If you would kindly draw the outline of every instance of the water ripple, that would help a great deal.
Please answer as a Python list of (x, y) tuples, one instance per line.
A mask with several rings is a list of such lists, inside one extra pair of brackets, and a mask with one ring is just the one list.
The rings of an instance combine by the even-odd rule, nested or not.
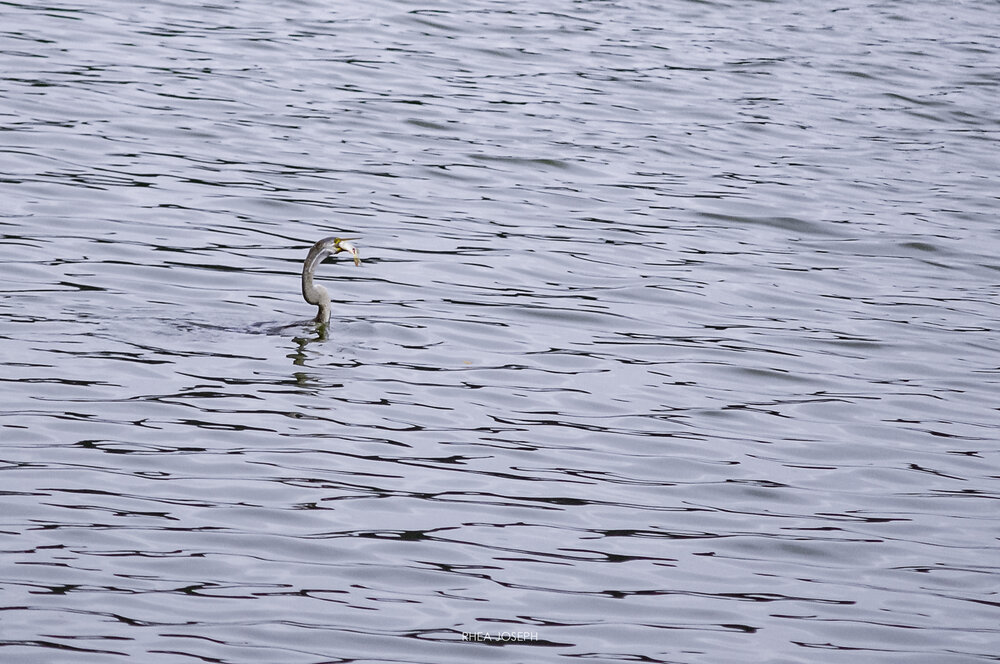
[[(3, 475), (0, 576), (4, 655), (20, 662), (105, 662), (111, 654), (149, 661), (451, 662), (494, 651), (518, 660), (801, 661), (862, 655), (865, 661), (992, 662), (997, 634), (994, 599), (997, 480), (997, 239), (995, 220), (997, 18), (977, 4), (884, 6), (850, 2), (832, 9), (706, 2), (472, 5), (417, 8), (391, 0), (333, 8), (322, 3), (130, 4), (111, 1), (43, 6), (11, 1), (0, 6), (0, 231), (0, 471)], [(329, 335), (313, 328), (297, 275), (310, 242), (333, 233), (361, 237), (362, 267), (331, 261), (318, 274), (336, 300)]]

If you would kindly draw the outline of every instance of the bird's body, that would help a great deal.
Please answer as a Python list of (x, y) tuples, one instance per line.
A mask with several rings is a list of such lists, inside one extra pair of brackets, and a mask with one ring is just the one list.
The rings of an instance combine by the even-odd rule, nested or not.
[(329, 237), (316, 242), (310, 250), (305, 260), (302, 273), (302, 293), (306, 302), (318, 306), (318, 312), (313, 322), (322, 325), (328, 324), (331, 312), (331, 299), (329, 293), (325, 288), (314, 283), (314, 274), (319, 264), (328, 257), (344, 251), (350, 252), (356, 266), (360, 265), (360, 257), (357, 249), (351, 244), (349, 240), (335, 237)]

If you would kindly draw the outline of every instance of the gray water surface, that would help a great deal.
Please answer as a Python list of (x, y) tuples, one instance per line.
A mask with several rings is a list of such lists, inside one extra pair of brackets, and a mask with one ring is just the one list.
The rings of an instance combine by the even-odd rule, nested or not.
[[(984, 662), (1000, 658), (999, 176), (1000, 14), (990, 2), (506, 2), (97, 2), (0, 3), (0, 661), (21, 663), (344, 662)], [(325, 339), (298, 294), (301, 263), (313, 241), (334, 234), (359, 237), (362, 267), (341, 259), (321, 266), (320, 279), (340, 301)]]

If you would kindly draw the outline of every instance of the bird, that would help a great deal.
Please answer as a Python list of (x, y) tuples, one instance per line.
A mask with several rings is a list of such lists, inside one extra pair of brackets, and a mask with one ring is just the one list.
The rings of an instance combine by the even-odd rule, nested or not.
[(302, 294), (306, 302), (318, 306), (318, 311), (314, 321), (318, 325), (328, 325), (331, 311), (331, 301), (329, 293), (325, 287), (314, 284), (314, 277), (315, 271), (319, 264), (328, 257), (346, 251), (352, 255), (355, 266), (359, 266), (361, 261), (358, 249), (350, 242), (358, 238), (327, 237), (318, 241), (311, 247), (303, 265), (302, 276)]

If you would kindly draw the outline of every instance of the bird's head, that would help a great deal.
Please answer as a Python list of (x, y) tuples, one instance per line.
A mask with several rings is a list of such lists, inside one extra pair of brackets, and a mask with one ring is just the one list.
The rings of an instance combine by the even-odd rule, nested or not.
[(349, 238), (329, 237), (318, 241), (312, 248), (310, 256), (313, 257), (313, 266), (317, 265), (328, 257), (335, 255), (341, 252), (346, 252), (350, 253), (356, 266), (359, 266), (361, 261), (358, 250), (351, 242), (358, 238)]

